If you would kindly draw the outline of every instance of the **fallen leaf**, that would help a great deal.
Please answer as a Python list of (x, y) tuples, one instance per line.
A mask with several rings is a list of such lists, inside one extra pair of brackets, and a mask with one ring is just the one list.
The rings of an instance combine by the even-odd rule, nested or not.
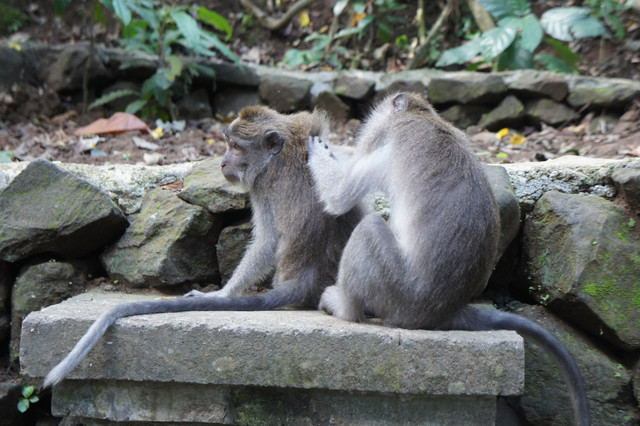
[(175, 181), (162, 185), (161, 188), (165, 190), (170, 190), (176, 192), (180, 192), (183, 188), (183, 182), (179, 180), (175, 180)]
[(160, 146), (152, 142), (149, 142), (141, 138), (135, 136), (132, 138), (134, 143), (138, 148), (152, 151), (156, 150), (160, 148)]
[(307, 12), (306, 11), (302, 11), (299, 16), (300, 24), (301, 27), (303, 28), (309, 25), (310, 21), (310, 18)]
[(74, 133), (76, 136), (85, 135), (90, 135), (114, 133), (124, 133), (122, 132), (137, 130), (151, 133), (151, 131), (147, 124), (134, 115), (122, 112), (117, 112), (108, 119), (101, 118), (86, 126), (77, 129)]

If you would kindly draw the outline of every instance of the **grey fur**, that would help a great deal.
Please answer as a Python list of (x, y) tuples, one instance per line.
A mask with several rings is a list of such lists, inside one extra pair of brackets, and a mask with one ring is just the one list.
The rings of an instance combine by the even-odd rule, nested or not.
[[(222, 172), (228, 180), (239, 183), (249, 190), (252, 208), (253, 238), (242, 259), (229, 281), (222, 290), (206, 294), (195, 291), (174, 299), (124, 304), (113, 307), (101, 315), (64, 359), (45, 378), (44, 387), (55, 385), (66, 377), (85, 356), (112, 323), (125, 316), (165, 312), (220, 310), (265, 310), (289, 305), (315, 308), (325, 287), (335, 282), (338, 264), (344, 246), (350, 234), (363, 215), (357, 205), (337, 217), (325, 213), (312, 188), (312, 181), (306, 165), (307, 138), (311, 135), (324, 135), (328, 128), (327, 120), (320, 112), (282, 115), (266, 107), (246, 107), (224, 133), (229, 146), (222, 162)], [(274, 270), (273, 290), (252, 296), (236, 297), (246, 288), (265, 279)]]
[(570, 355), (552, 335), (534, 323), (518, 316), (498, 311), (482, 311), (467, 304), (484, 289), (494, 266), (500, 226), (498, 208), (491, 189), (465, 134), (440, 118), (427, 101), (418, 95), (401, 93), (387, 97), (374, 110), (365, 123), (352, 158), (338, 157), (319, 137), (309, 138), (309, 164), (318, 194), (327, 212), (338, 215), (348, 211), (366, 194), (376, 190), (385, 192), (391, 204), (392, 211), (389, 225), (377, 215), (367, 215), (353, 232), (343, 252), (336, 285), (327, 288), (321, 298), (320, 308), (335, 316), (351, 321), (361, 321), (366, 312), (383, 319), (386, 325), (406, 328), (482, 330), (497, 329), (513, 329), (541, 344), (553, 354), (568, 377), (574, 402), (576, 422), (581, 425), (589, 424), (589, 414), (580, 373)]

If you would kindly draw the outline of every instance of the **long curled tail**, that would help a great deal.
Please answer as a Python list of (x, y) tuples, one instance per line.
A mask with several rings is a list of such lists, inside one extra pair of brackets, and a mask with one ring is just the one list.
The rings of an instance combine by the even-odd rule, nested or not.
[(550, 353), (560, 367), (569, 384), (574, 413), (574, 418), (577, 425), (582, 426), (588, 426), (590, 422), (589, 410), (582, 377), (574, 360), (558, 339), (545, 329), (536, 323), (518, 315), (501, 311), (480, 309), (469, 306), (460, 312), (452, 321), (448, 329), (453, 329), (475, 331), (498, 330), (512, 330), (532, 340)]
[(160, 313), (194, 311), (262, 311), (304, 302), (306, 288), (296, 280), (290, 280), (267, 292), (244, 297), (179, 297), (172, 299), (132, 302), (115, 306), (102, 313), (99, 318), (95, 321), (66, 357), (48, 373), (43, 383), (43, 388), (55, 385), (65, 378), (82, 360), (110, 326), (121, 318), (136, 315)]

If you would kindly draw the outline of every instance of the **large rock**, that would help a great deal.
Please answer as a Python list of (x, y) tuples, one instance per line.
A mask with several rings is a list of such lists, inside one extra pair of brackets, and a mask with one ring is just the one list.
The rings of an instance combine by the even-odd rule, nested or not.
[(150, 191), (144, 199), (140, 213), (130, 216), (131, 226), (118, 242), (106, 250), (101, 257), (106, 270), (113, 279), (121, 280), (132, 287), (176, 285), (195, 282), (200, 283), (219, 282), (215, 245), (221, 229), (221, 221), (203, 208), (186, 203), (167, 190), (157, 188)]
[(518, 125), (521, 122), (525, 115), (525, 106), (519, 101), (517, 97), (511, 95), (504, 98), (497, 107), (482, 115), (480, 120), (477, 126), (486, 128), (490, 130), (497, 130), (503, 127), (514, 126)]
[(528, 283), (523, 283), (538, 302), (546, 305), (560, 316), (580, 326), (595, 336), (606, 340), (623, 349), (640, 349), (640, 245), (640, 240), (634, 219), (620, 207), (600, 197), (573, 195), (553, 191), (547, 193), (539, 200), (524, 227), (525, 253), (531, 279)]
[(487, 176), (500, 210), (501, 231), (498, 249), (498, 256), (502, 254), (519, 232), (520, 226), (520, 210), (518, 201), (515, 196), (513, 188), (511, 184), (509, 176), (504, 168), (500, 166), (490, 165), (483, 164), (483, 168)]
[(580, 116), (575, 111), (564, 104), (548, 99), (536, 99), (526, 103), (526, 114), (528, 118), (537, 123), (543, 122), (553, 126), (577, 120)]
[(491, 74), (459, 72), (460, 73), (449, 73), (444, 76), (431, 78), (428, 88), (428, 96), (431, 103), (438, 104), (453, 102), (466, 103), (476, 103), (494, 101), (504, 97), (508, 88), (501, 77)]
[(25, 60), (24, 55), (20, 52), (6, 46), (0, 46), (0, 55), (3, 59), (0, 63), (0, 91), (6, 91), (15, 83), (23, 81), (26, 73)]
[(562, 74), (532, 70), (518, 70), (508, 73), (502, 74), (503, 78), (509, 89), (519, 95), (536, 98), (543, 96), (549, 97), (555, 101), (561, 101), (567, 96), (569, 89), (567, 78)]
[(640, 167), (628, 167), (615, 171), (611, 176), (619, 192), (630, 207), (640, 213)]
[(191, 204), (203, 207), (213, 213), (221, 213), (238, 210), (243, 210), (249, 208), (249, 198), (248, 194), (237, 186), (230, 183), (225, 179), (221, 171), (221, 157), (212, 157), (196, 163), (189, 174), (184, 179), (184, 186), (181, 192), (178, 193), (178, 197)]
[[(593, 346), (590, 340), (580, 332), (563, 322), (540, 306), (516, 305), (513, 312), (536, 322), (556, 336), (570, 353), (576, 362), (584, 380), (593, 425), (635, 425), (635, 407), (629, 403), (633, 398), (631, 394), (629, 373), (621, 364)], [(573, 411), (565, 378), (548, 353), (539, 346), (525, 339), (525, 393), (520, 399), (520, 405), (528, 423), (534, 425), (573, 425)]]
[(581, 77), (573, 79), (570, 85), (570, 92), (567, 101), (571, 107), (580, 108), (586, 105), (593, 107), (624, 107), (629, 104), (632, 100), (640, 98), (640, 82), (630, 80), (620, 79), (592, 78)]
[(108, 196), (92, 185), (46, 161), (40, 160), (32, 163), (10, 183), (0, 195), (0, 259), (12, 262), (40, 253), (49, 252), (68, 257), (79, 257), (102, 248), (123, 233), (127, 225), (127, 221), (123, 214)]
[(342, 74), (336, 79), (334, 90), (336, 94), (354, 100), (365, 100), (372, 95), (375, 83), (374, 81), (359, 77)]
[(284, 75), (278, 76), (272, 76), (261, 78), (259, 89), (259, 94), (262, 101), (274, 109), (282, 113), (289, 113), (308, 108), (310, 104), (310, 89), (312, 84), (310, 81), (289, 77)]
[[(52, 90), (59, 92), (78, 90), (82, 88), (83, 75), (85, 71), (86, 63), (89, 57), (89, 43), (79, 43), (66, 46), (54, 59), (53, 63), (49, 62), (41, 63), (38, 73)], [(102, 85), (110, 76), (110, 72), (105, 66), (102, 60), (101, 56), (96, 48), (93, 53), (89, 78), (91, 82), (98, 82)]]
[(223, 285), (228, 281), (244, 254), (247, 246), (251, 238), (252, 226), (251, 222), (247, 222), (226, 227), (222, 230), (216, 246), (218, 262), (221, 276), (221, 281)]
[(84, 291), (89, 278), (96, 275), (100, 270), (97, 260), (67, 261), (53, 259), (34, 261), (22, 267), (16, 279), (12, 293), (11, 332), (11, 361), (17, 361), (20, 343), (20, 332), (23, 319), (31, 312), (55, 304)]

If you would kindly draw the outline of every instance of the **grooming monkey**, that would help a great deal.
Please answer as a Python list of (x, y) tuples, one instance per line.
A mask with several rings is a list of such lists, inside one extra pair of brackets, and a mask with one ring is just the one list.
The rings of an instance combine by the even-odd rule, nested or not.
[[(362, 217), (359, 207), (355, 206), (339, 216), (326, 214), (312, 188), (312, 180), (306, 165), (308, 136), (328, 133), (328, 120), (319, 112), (282, 115), (264, 106), (242, 108), (238, 118), (223, 132), (228, 148), (221, 164), (222, 172), (227, 180), (239, 184), (248, 189), (251, 201), (253, 229), (251, 242), (229, 281), (220, 291), (208, 293), (193, 291), (179, 298), (121, 304), (108, 310), (99, 317), (66, 357), (45, 378), (44, 387), (57, 384), (79, 363), (111, 324), (120, 318), (134, 315), (171, 312), (223, 310), (265, 310), (291, 305), (316, 309), (324, 288), (335, 282), (339, 259), (350, 234)], [(245, 289), (264, 280), (273, 271), (273, 289), (265, 293), (235, 298)]]
[(464, 133), (442, 120), (427, 101), (418, 95), (401, 93), (385, 97), (364, 123), (352, 158), (339, 157), (318, 136), (309, 139), (309, 166), (315, 182), (315, 188), (328, 213), (338, 216), (347, 212), (365, 195), (376, 190), (385, 192), (392, 208), (389, 226), (378, 214), (367, 215), (356, 227), (343, 251), (336, 284), (327, 288), (321, 297), (320, 310), (349, 321), (362, 321), (366, 312), (382, 319), (386, 325), (414, 329), (465, 330), (514, 330), (546, 348), (559, 363), (570, 384), (576, 424), (589, 425), (589, 413), (581, 375), (571, 356), (556, 338), (534, 322), (513, 314), (469, 306), (469, 301), (480, 294), (486, 285), (495, 262), (500, 227), (498, 207), (486, 177)]

